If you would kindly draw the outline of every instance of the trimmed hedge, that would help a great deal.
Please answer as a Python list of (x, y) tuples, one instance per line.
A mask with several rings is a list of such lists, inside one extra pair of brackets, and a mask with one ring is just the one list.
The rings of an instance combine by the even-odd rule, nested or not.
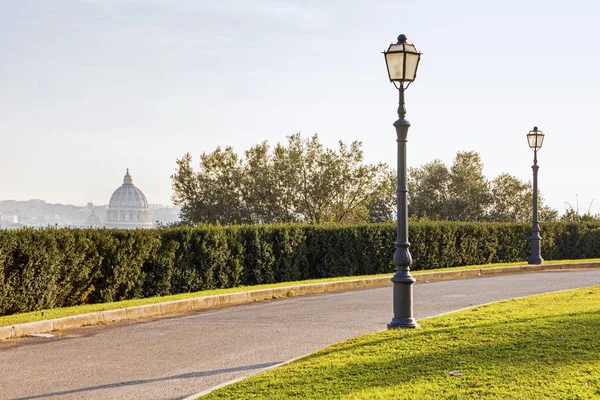
[[(97, 303), (237, 286), (339, 276), (392, 273), (395, 235), (395, 224), (317, 225), (291, 224), (185, 227), (144, 230), (88, 229), (35, 229), (0, 230), (0, 315), (90, 303)], [(527, 260), (529, 253), (530, 224), (432, 222), (428, 223), (411, 223), (409, 233), (414, 270)], [(600, 223), (549, 223), (542, 226), (542, 255), (544, 259), (571, 259), (600, 257)]]

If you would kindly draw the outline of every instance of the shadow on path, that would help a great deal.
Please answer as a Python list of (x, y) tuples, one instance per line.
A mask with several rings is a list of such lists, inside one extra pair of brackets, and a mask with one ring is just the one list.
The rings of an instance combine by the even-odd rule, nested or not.
[(163, 381), (183, 379), (203, 377), (217, 375), (225, 373), (267, 368), (280, 363), (284, 361), (276, 361), (267, 363), (257, 364), (237, 367), (198, 372), (194, 372), (166, 377), (149, 379), (138, 380), (100, 385), (62, 391), (53, 392), (37, 395), (15, 398), (9, 400), (19, 400), (34, 399), (72, 394), (98, 390), (132, 386)]

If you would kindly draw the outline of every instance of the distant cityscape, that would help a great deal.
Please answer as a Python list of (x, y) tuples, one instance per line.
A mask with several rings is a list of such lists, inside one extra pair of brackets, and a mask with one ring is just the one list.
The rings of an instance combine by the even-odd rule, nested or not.
[[(38, 228), (50, 226), (67, 227), (89, 227), (86, 223), (92, 211), (100, 219), (100, 226), (104, 226), (107, 205), (94, 205), (80, 206), (48, 203), (43, 200), (34, 199), (27, 201), (22, 201), (8, 200), (0, 201), (0, 229), (14, 229), (22, 227), (34, 227)], [(181, 207), (149, 204), (153, 226), (160, 224), (166, 224), (180, 221), (179, 215)]]
[(6, 200), (0, 201), (0, 229), (17, 229), (23, 227), (41, 228), (50, 226), (80, 228), (95, 228), (99, 227), (120, 228), (148, 228), (180, 221), (180, 207), (153, 204), (149, 204), (143, 192), (133, 184), (132, 178), (127, 169), (121, 186), (116, 189), (110, 198), (108, 205), (97, 206), (91, 203), (83, 206), (52, 204), (40, 199), (34, 199), (26, 201)]

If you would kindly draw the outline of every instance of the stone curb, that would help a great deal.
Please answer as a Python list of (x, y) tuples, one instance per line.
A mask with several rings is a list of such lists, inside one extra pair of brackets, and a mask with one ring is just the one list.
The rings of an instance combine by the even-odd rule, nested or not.
[[(182, 313), (280, 298), (374, 287), (391, 286), (390, 276), (389, 277), (363, 278), (344, 281), (294, 285), (269, 289), (264, 289), (209, 296), (110, 310), (21, 324), (0, 327), (0, 340), (16, 338), (39, 333), (45, 333), (57, 330), (65, 330), (90, 325)], [(549, 270), (564, 270), (600, 268), (600, 262), (590, 262), (588, 263), (541, 265), (527, 265), (504, 267), (463, 270), (443, 271), (415, 274), (416, 283), (430, 282), (507, 274), (511, 274)]]

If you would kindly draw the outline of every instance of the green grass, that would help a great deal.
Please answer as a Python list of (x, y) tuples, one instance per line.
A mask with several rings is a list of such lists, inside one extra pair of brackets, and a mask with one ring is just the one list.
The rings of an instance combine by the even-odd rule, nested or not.
[[(261, 374), (211, 393), (201, 399), (279, 399), (290, 398), (313, 399), (595, 399), (600, 398), (600, 286), (590, 288), (560, 292), (500, 302), (421, 321), (421, 329), (392, 330), (357, 337), (317, 352), (294, 362)], [(461, 376), (449, 375), (454, 371), (460, 371)]]
[[(116, 302), (49, 309), (25, 313), (16, 314), (0, 317), (0, 326), (6, 326), (37, 321), (46, 319), (50, 319), (116, 309), (158, 303), (168, 301), (178, 300), (245, 291), (273, 288), (292, 285), (340, 281), (354, 279), (382, 277), (390, 276), (394, 273), (391, 270), (390, 273), (384, 274), (347, 277), (340, 277), (268, 284), (253, 286), (241, 286), (232, 288), (201, 291), (197, 292), (157, 297), (127, 300)], [(460, 267), (413, 271), (415, 275), (422, 273), (441, 271), (488, 268), (507, 266), (526, 265), (526, 262), (518, 262), (514, 263), (507, 263), (476, 265)], [(545, 261), (546, 264), (571, 263), (580, 263), (585, 262), (600, 261), (600, 259), (586, 259), (584, 260), (565, 260)]]

